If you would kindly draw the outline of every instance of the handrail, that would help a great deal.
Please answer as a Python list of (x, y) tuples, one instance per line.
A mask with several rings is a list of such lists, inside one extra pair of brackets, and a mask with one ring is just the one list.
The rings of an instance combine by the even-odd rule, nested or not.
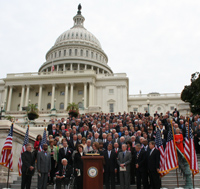
[(189, 165), (186, 159), (185, 160), (185, 156), (182, 153), (178, 148), (177, 146), (176, 146), (178, 157), (178, 162), (180, 171), (181, 169), (181, 174), (183, 174), (183, 176), (185, 179), (185, 188), (193, 188), (191, 173)]

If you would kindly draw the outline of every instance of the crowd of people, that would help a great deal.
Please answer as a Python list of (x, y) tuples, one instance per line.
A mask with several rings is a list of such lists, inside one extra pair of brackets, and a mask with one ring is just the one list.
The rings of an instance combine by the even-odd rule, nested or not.
[[(176, 108), (172, 113), (168, 112), (159, 115), (156, 111), (152, 117), (148, 112), (144, 113), (130, 113), (106, 114), (102, 113), (92, 114), (83, 114), (76, 117), (63, 118), (60, 120), (52, 120), (47, 128), (48, 134), (48, 143), (43, 145), (43, 151), (38, 152), (42, 139), (41, 135), (37, 136), (34, 146), (34, 154), (33, 159), (29, 158), (29, 164), (26, 163), (26, 158), (22, 156), (23, 165), (26, 169), (22, 167), (22, 172), (27, 169), (31, 172), (34, 166), (34, 160), (37, 159), (38, 183), (38, 188), (46, 188), (47, 184), (56, 184), (56, 188), (60, 188), (62, 184), (68, 185), (71, 173), (75, 176), (75, 183), (77, 188), (83, 188), (83, 162), (81, 157), (90, 153), (98, 154), (104, 157), (104, 182), (106, 189), (110, 188), (114, 189), (116, 184), (120, 184), (121, 189), (130, 188), (130, 184), (137, 184), (138, 189), (143, 185), (144, 189), (150, 188), (154, 189), (162, 187), (159, 173), (160, 152), (155, 147), (155, 143), (156, 129), (160, 130), (162, 140), (164, 148), (166, 144), (168, 131), (169, 127), (173, 127), (176, 145), (183, 154), (184, 152), (184, 139), (186, 135), (186, 129), (189, 123), (193, 132), (196, 152), (200, 154), (200, 116), (191, 114), (190, 116), (186, 117), (180, 115)], [(31, 153), (29, 149), (25, 153)], [(22, 173), (22, 182), (25, 182), (23, 178)], [(25, 147), (30, 148), (30, 144)]]

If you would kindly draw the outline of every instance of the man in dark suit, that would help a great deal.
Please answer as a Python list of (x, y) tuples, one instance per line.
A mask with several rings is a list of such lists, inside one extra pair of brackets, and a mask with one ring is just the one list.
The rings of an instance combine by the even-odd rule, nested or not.
[(65, 158), (61, 160), (62, 164), (61, 164), (57, 173), (56, 174), (56, 189), (61, 189), (61, 185), (64, 184), (64, 188), (66, 188), (66, 185), (68, 185), (70, 180), (70, 177), (72, 173), (72, 168), (68, 163), (67, 158), (66, 160)]
[(38, 151), (37, 158), (37, 162), (38, 178), (38, 189), (46, 189), (47, 187), (48, 173), (50, 172), (51, 168), (51, 157), (49, 152), (47, 152), (48, 146), (49, 145), (45, 144), (43, 146), (43, 151), (39, 152)]
[(73, 139), (69, 145), (69, 147), (73, 149), (73, 150), (77, 150), (76, 149), (78, 145), (79, 144), (80, 144), (77, 139), (77, 135), (73, 135)]
[(127, 151), (127, 146), (128, 145), (124, 144), (122, 146), (122, 152), (119, 153), (118, 157), (117, 162), (120, 168), (120, 188), (123, 189), (129, 189), (130, 187), (130, 168), (131, 158), (132, 160), (131, 152)]
[(71, 136), (69, 131), (66, 132), (66, 133), (65, 139), (66, 137), (66, 142), (67, 140), (68, 144), (72, 142), (73, 138), (72, 134)]
[(48, 132), (52, 131), (52, 127), (54, 124), (54, 120), (51, 120), (51, 123), (48, 125), (47, 130)]
[(142, 178), (143, 187), (144, 189), (148, 189), (148, 180), (147, 159), (147, 152), (145, 150), (141, 149), (141, 145), (140, 144), (136, 144), (135, 149), (135, 163), (136, 171), (137, 185), (137, 189), (141, 189), (141, 180)]
[(82, 133), (81, 132), (82, 136), (83, 137), (87, 138), (88, 134), (89, 134), (87, 129), (87, 125), (84, 125), (83, 127), (84, 129)]
[(115, 173), (117, 170), (116, 154), (115, 151), (112, 151), (112, 144), (108, 144), (107, 149), (107, 151), (104, 151), (103, 155), (104, 155), (105, 164), (104, 167), (105, 181), (106, 189), (110, 189), (110, 184), (109, 184), (110, 182), (109, 181), (111, 180), (111, 189), (115, 189)]
[(69, 164), (72, 164), (72, 156), (73, 150), (69, 148), (67, 141), (64, 141), (63, 144), (63, 148), (60, 148), (59, 151), (58, 158), (59, 156), (58, 164), (61, 165), (61, 161), (64, 157), (65, 158), (67, 159)]
[(25, 189), (30, 189), (31, 185), (31, 182), (32, 176), (34, 173), (35, 167), (34, 169), (35, 164), (35, 160), (33, 154), (31, 153), (32, 147), (30, 143), (26, 144), (26, 150), (23, 154), (22, 152), (22, 176), (21, 189), (27, 188)]
[[(113, 149), (116, 154), (116, 157), (118, 157), (118, 154), (123, 151), (119, 148), (119, 144), (120, 143), (116, 142), (114, 144), (114, 149)], [(117, 184), (121, 183), (120, 182), (119, 170), (119, 166), (117, 166), (117, 171), (116, 175), (117, 179)]]
[(161, 185), (161, 182), (159, 174), (159, 168), (160, 158), (160, 154), (159, 149), (158, 151), (155, 147), (155, 143), (154, 141), (150, 141), (149, 143), (149, 147), (151, 151), (150, 152), (148, 158), (148, 167), (150, 180), (151, 188), (154, 189), (160, 189)]
[(54, 139), (57, 135), (58, 137), (58, 131), (56, 129), (56, 125), (53, 125), (52, 128), (53, 129), (49, 131), (49, 135), (52, 135)]

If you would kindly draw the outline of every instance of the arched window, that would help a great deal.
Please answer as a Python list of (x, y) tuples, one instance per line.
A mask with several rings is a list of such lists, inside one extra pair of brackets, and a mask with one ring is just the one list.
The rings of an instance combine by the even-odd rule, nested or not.
[(77, 49), (75, 49), (75, 56), (77, 56)]
[(47, 110), (51, 109), (51, 103), (48, 103), (47, 106)]
[(60, 103), (60, 110), (63, 110), (64, 108), (64, 103)]
[(81, 56), (83, 56), (83, 50), (81, 50)]
[(69, 56), (73, 55), (72, 54), (72, 50), (70, 48), (69, 50)]
[(88, 57), (88, 50), (86, 50), (86, 57)]

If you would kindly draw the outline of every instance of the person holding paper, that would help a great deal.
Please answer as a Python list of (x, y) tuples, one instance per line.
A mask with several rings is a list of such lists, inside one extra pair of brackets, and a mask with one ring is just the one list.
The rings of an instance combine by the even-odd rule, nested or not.
[(122, 152), (119, 153), (118, 157), (117, 162), (119, 166), (120, 174), (120, 189), (130, 189), (130, 164), (132, 159), (131, 152), (127, 151), (127, 146), (128, 145), (124, 144), (122, 146)]

